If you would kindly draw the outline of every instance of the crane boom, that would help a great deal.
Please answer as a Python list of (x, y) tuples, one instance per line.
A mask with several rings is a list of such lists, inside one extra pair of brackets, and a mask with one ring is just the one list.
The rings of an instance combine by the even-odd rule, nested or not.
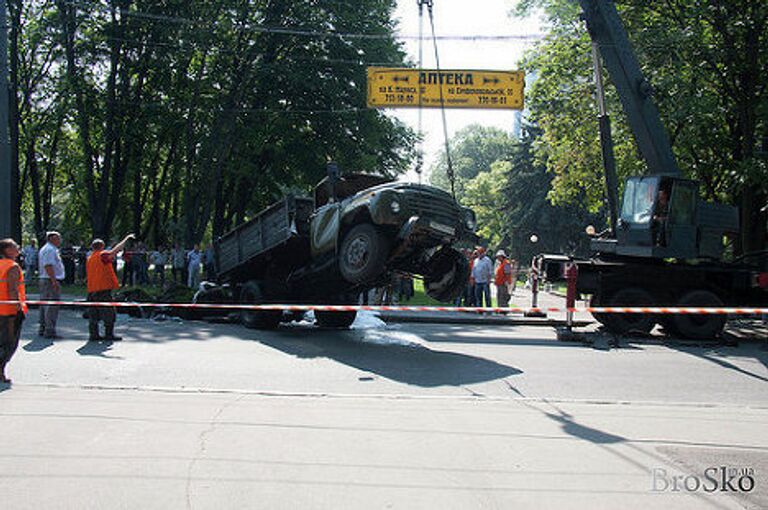
[(579, 0), (590, 37), (597, 46), (605, 66), (614, 84), (643, 158), (651, 174), (679, 175), (680, 171), (671, 148), (668, 136), (652, 98), (652, 88), (643, 75), (613, 1), (609, 0)]

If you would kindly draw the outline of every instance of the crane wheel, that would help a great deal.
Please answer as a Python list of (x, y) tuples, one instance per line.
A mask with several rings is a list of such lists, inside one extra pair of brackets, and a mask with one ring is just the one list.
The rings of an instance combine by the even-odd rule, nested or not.
[[(653, 329), (658, 319), (652, 314), (618, 313), (601, 313), (595, 314), (595, 318), (600, 322), (611, 332), (617, 334), (623, 334), (633, 331), (643, 333), (648, 333)], [(612, 294), (608, 300), (608, 306), (615, 307), (619, 307), (626, 306), (630, 307), (641, 306), (650, 306), (655, 302), (653, 297), (647, 290), (637, 287), (628, 287), (630, 288), (621, 289)]]
[[(672, 316), (672, 321), (676, 330), (685, 338), (701, 340), (714, 340), (720, 335), (727, 321), (727, 315), (691, 314), (676, 314)], [(708, 290), (698, 289), (689, 292), (683, 295), (678, 301), (677, 306), (682, 307), (723, 307), (723, 301), (714, 293)]]

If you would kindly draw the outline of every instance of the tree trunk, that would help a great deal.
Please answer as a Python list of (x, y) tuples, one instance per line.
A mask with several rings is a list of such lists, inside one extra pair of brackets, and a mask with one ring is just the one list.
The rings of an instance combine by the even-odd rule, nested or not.
[[(20, 208), (22, 191), (19, 185), (20, 177), (19, 154), (19, 98), (18, 94), (19, 88), (19, 51), (18, 43), (21, 20), (21, 0), (15, 0), (8, 3), (10, 18), (9, 63), (9, 127), (11, 176), (10, 180), (11, 192), (11, 237), (23, 243)], [(5, 38), (5, 32), (1, 35)]]

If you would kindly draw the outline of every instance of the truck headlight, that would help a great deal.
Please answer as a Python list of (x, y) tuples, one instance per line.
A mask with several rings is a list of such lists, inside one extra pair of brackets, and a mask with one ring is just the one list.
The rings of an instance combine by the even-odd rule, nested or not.
[(399, 202), (395, 201), (392, 201), (390, 204), (391, 209), (393, 213), (399, 213), (401, 208)]

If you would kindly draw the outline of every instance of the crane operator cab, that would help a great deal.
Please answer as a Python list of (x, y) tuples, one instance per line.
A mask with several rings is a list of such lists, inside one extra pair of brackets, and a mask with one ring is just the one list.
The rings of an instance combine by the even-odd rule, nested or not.
[(723, 250), (723, 235), (738, 232), (738, 212), (735, 207), (704, 202), (698, 198), (698, 182), (673, 176), (654, 175), (630, 178), (626, 181), (621, 210), (614, 239), (593, 239), (592, 246), (594, 251), (634, 257), (691, 259), (704, 257), (709, 258), (720, 258)]

